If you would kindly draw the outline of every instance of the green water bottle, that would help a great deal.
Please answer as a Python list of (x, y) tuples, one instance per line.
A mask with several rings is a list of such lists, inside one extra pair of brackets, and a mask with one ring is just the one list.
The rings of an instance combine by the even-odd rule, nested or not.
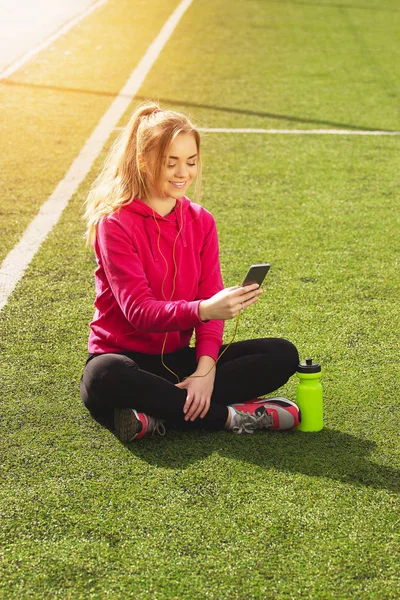
[(299, 364), (296, 374), (300, 380), (297, 389), (297, 403), (301, 412), (301, 422), (296, 429), (306, 432), (316, 432), (323, 429), (323, 414), (322, 391), (322, 386), (320, 382), (321, 372), (321, 367), (319, 363), (314, 363), (311, 358), (307, 358), (305, 362)]

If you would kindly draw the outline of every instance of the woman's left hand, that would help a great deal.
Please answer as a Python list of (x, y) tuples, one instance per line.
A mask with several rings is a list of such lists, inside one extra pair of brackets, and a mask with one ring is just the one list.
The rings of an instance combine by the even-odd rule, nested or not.
[[(186, 421), (194, 421), (197, 417), (204, 418), (209, 409), (211, 398), (214, 386), (215, 372), (215, 368), (212, 368), (209, 374), (204, 368), (198, 369), (190, 376), (180, 383), (176, 384), (176, 387), (187, 390), (187, 397), (183, 409)], [(204, 374), (204, 370), (208, 374)]]

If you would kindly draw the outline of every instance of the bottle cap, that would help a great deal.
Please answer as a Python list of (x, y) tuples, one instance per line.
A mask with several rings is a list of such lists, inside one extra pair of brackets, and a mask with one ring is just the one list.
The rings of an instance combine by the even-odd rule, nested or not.
[(316, 373), (321, 372), (321, 367), (319, 363), (314, 363), (312, 358), (307, 358), (305, 362), (299, 364), (297, 370), (297, 372), (302, 373)]

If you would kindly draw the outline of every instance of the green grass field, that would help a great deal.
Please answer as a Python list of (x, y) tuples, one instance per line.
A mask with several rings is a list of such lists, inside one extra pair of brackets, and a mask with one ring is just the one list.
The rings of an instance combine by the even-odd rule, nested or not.
[[(323, 365), (325, 428), (321, 433), (260, 433), (254, 436), (170, 431), (165, 438), (151, 438), (126, 446), (90, 418), (80, 401), (78, 385), (87, 352), (88, 325), (94, 309), (94, 255), (83, 246), (82, 204), (104, 157), (104, 151), (30, 265), (0, 316), (2, 484), (0, 488), (0, 597), (6, 599), (173, 599), (177, 600), (318, 599), (397, 599), (400, 595), (399, 560), (399, 373), (399, 152), (400, 136), (241, 134), (208, 132), (203, 135), (204, 176), (202, 202), (216, 217), (220, 238), (222, 267), (226, 286), (238, 283), (251, 263), (269, 261), (272, 265), (261, 301), (243, 314), (236, 339), (279, 335), (295, 342), (303, 359), (310, 354)], [(400, 130), (399, 95), (400, 89), (398, 36), (400, 9), (396, 0), (194, 0), (131, 105), (146, 97), (187, 112), (203, 127), (298, 129)], [(1, 259), (6, 256), (66, 171), (106, 109), (177, 4), (177, 0), (112, 0), (0, 86), (2, 167), (1, 172)], [(279, 393), (294, 399), (297, 382), (294, 377)], [(230, 340), (235, 323), (227, 323), (225, 339)]]

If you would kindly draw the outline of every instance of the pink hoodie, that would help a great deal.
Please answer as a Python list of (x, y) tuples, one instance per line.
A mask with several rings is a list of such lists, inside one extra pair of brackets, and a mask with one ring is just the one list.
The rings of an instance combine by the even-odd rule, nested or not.
[[(201, 322), (198, 313), (200, 300), (209, 298), (223, 288), (219, 259), (218, 241), (214, 218), (206, 209), (184, 197), (177, 201), (175, 209), (165, 218), (153, 212), (149, 206), (137, 199), (110, 216), (102, 219), (98, 227), (95, 249), (98, 267), (95, 272), (96, 292), (95, 313), (91, 326), (88, 348), (90, 353), (124, 352), (129, 351), (160, 355), (166, 332), (168, 332), (164, 353), (171, 353), (188, 345), (194, 329), (196, 334), (196, 354), (198, 359), (204, 354), (216, 359), (222, 343), (224, 321)], [(173, 247), (175, 239), (176, 281), (173, 289), (175, 269), (173, 258)]]

